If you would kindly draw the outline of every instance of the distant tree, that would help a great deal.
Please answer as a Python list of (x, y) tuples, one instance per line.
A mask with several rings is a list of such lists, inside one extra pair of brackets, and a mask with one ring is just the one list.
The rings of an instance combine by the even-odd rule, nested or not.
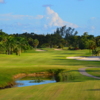
[(70, 36), (74, 36), (78, 34), (77, 30), (76, 32), (74, 28), (68, 27), (68, 28), (65, 26), (60, 27), (62, 28), (57, 28), (55, 32), (53, 33), (55, 34), (59, 34), (59, 35), (67, 40)]
[[(68, 28), (65, 26), (60, 27), (62, 28), (57, 28), (55, 32), (53, 33), (59, 35), (60, 37), (66, 40), (67, 45), (74, 45), (73, 41), (74, 42), (77, 42), (72, 40), (75, 40), (74, 37), (75, 36), (78, 34), (77, 30), (76, 32), (74, 28), (68, 27)], [(75, 45), (77, 45), (76, 43)]]
[(33, 43), (34, 45), (34, 40), (30, 37), (29, 36), (28, 41), (29, 45), (33, 47), (34, 46)]
[(6, 46), (6, 51), (8, 55), (12, 54), (14, 49), (15, 43), (14, 37), (13, 36), (9, 36), (7, 37)]
[(79, 48), (82, 49), (88, 49), (89, 46), (88, 39), (87, 39), (83, 37), (81, 37), (79, 43)]
[(89, 42), (87, 36), (88, 38), (88, 33), (86, 32), (85, 31), (81, 37), (80, 36), (79, 47), (81, 49), (88, 49), (89, 47)]
[(8, 35), (8, 34), (4, 32), (1, 30), (0, 31), (0, 53), (5, 53), (6, 49), (6, 43)]
[(84, 37), (88, 37), (88, 32), (84, 32), (83, 35)]
[(66, 28), (65, 35), (65, 39), (68, 40), (70, 40), (68, 39), (72, 36), (75, 36), (79, 33), (76, 31), (74, 32), (75, 29), (70, 27), (67, 29)]
[(98, 36), (95, 38), (97, 47), (100, 47), (100, 36)]
[(0, 29), (0, 32), (2, 32), (2, 29)]
[(38, 39), (34, 39), (33, 42), (34, 47), (37, 48), (37, 47), (39, 44), (39, 43)]
[(90, 40), (94, 40), (95, 39), (94, 35), (89, 35), (86, 37)]
[(92, 40), (88, 40), (89, 45), (89, 49), (92, 49), (90, 50), (96, 49), (96, 42)]
[(93, 50), (92, 51), (92, 55), (99, 56), (100, 56), (100, 50), (95, 49)]

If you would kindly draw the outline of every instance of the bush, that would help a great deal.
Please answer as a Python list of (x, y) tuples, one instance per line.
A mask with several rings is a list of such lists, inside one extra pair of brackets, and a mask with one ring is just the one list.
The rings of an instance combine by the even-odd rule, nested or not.
[(45, 43), (41, 45), (41, 48), (48, 48), (46, 47), (50, 48), (50, 45), (47, 43)]
[(58, 48), (63, 48), (64, 47), (62, 43), (59, 43)]

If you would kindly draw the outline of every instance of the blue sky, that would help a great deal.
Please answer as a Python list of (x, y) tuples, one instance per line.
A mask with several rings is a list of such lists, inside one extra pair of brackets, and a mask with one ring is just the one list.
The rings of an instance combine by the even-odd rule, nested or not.
[(99, 13), (100, 7), (100, 0), (0, 0), (0, 29), (9, 34), (18, 33), (29, 32), (33, 32), (39, 34), (43, 34), (52, 33), (57, 29), (55, 28), (60, 27), (66, 25), (67, 27), (71, 27), (78, 31), (78, 34), (81, 35), (85, 32), (89, 32), (87, 33), (90, 34), (97, 36), (100, 34), (100, 11)]

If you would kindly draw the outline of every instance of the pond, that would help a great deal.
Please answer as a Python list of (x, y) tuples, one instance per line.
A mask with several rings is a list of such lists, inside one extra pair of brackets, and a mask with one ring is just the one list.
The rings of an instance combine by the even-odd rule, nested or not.
[(46, 84), (51, 83), (55, 83), (56, 82), (54, 78), (48, 79), (43, 79), (39, 78), (35, 79), (29, 79), (31, 78), (25, 79), (24, 78), (20, 80), (16, 80), (15, 83), (16, 81), (16, 85), (13, 87), (22, 87), (35, 85)]

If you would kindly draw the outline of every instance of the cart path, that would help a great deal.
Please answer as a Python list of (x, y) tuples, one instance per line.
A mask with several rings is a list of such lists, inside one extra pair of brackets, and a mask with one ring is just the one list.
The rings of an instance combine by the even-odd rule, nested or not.
[(100, 77), (98, 77), (88, 74), (86, 71), (87, 68), (95, 68), (93, 67), (87, 67), (83, 68), (79, 68), (79, 72), (83, 75), (94, 78), (99, 79), (100, 79)]

